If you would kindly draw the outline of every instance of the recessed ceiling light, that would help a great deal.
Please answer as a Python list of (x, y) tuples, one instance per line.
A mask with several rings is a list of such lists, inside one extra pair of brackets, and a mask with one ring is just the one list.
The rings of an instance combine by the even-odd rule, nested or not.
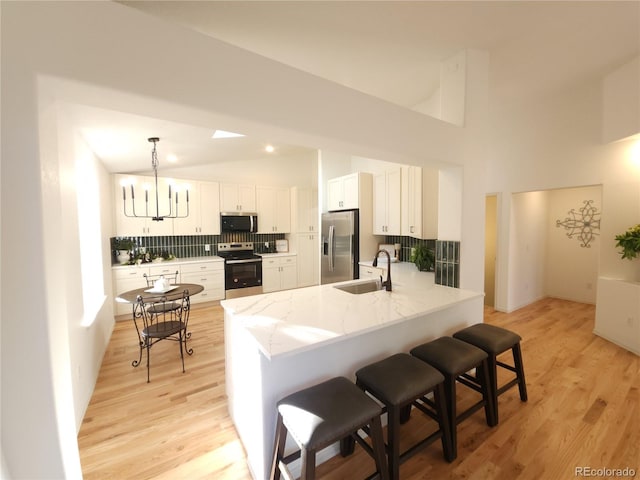
[(265, 148), (265, 151), (269, 153), (270, 153), (274, 152), (275, 148), (271, 145), (267, 145)]
[(228, 138), (243, 137), (246, 135), (237, 133), (221, 130), (216, 130), (213, 135), (212, 138), (217, 139), (224, 138)]
[(176, 163), (178, 160), (176, 156), (177, 155), (172, 154), (168, 154), (166, 157), (167, 161), (171, 163)]

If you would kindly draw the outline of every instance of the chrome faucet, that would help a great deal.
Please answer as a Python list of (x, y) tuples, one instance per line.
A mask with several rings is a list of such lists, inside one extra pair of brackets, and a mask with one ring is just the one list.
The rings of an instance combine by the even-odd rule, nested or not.
[(378, 257), (380, 253), (385, 253), (387, 257), (388, 262), (387, 267), (387, 280), (381, 283), (381, 287), (385, 287), (386, 291), (391, 292), (392, 290), (392, 285), (390, 272), (391, 264), (391, 258), (389, 252), (386, 250), (382, 249), (375, 253), (375, 257), (373, 261), (373, 267), (377, 267), (378, 261)]

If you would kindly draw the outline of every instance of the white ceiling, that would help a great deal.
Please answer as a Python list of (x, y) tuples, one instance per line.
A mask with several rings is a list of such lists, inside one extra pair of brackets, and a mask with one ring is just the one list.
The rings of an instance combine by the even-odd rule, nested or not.
[[(80, 133), (97, 156), (101, 159), (108, 171), (115, 173), (150, 173), (152, 144), (147, 139), (154, 136), (160, 139), (156, 146), (161, 170), (238, 161), (273, 159), (305, 154), (310, 148), (289, 145), (254, 136), (214, 139), (212, 135), (216, 129), (224, 129), (225, 125), (212, 125), (208, 128), (111, 110), (107, 110), (84, 105), (64, 104), (64, 110), (70, 122)], [(275, 148), (274, 153), (268, 153), (265, 149), (268, 144)], [(177, 161), (171, 162), (171, 156), (175, 156)]]
[[(640, 53), (640, 1), (478, 1), (468, 2), (446, 1), (374, 1), (370, 2), (316, 1), (121, 1), (125, 5), (185, 26), (272, 59), (349, 87), (409, 108), (428, 98), (438, 86), (440, 62), (465, 48), (480, 49), (490, 52), (490, 85), (491, 103), (495, 107), (526, 101), (590, 78), (600, 77)], [(221, 155), (228, 160), (239, 154), (244, 159), (261, 153), (267, 139), (230, 139), (211, 145), (211, 132), (200, 132), (188, 126), (140, 118), (119, 119), (109, 115), (103, 119), (97, 112), (86, 112), (88, 131), (95, 124), (110, 124), (121, 132), (117, 144), (141, 143), (149, 161), (149, 148), (142, 131), (166, 131), (164, 135), (172, 140), (158, 145), (159, 152), (172, 153), (192, 164), (217, 160), (212, 156)], [(101, 151), (90, 141), (110, 171), (124, 171), (127, 160), (118, 154)], [(289, 154), (297, 152), (296, 148), (282, 145), (281, 149)], [(146, 136), (164, 136), (158, 132)]]

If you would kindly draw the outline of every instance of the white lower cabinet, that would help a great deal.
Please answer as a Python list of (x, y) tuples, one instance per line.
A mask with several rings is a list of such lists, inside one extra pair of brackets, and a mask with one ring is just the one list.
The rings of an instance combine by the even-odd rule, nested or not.
[[(121, 293), (143, 287), (147, 284), (143, 274), (149, 274), (149, 268), (146, 266), (131, 266), (127, 267), (120, 267), (113, 269), (113, 285), (114, 299)], [(128, 303), (121, 303), (116, 301), (114, 305), (114, 315), (132, 314), (132, 305)]]
[[(148, 270), (147, 274), (155, 278), (159, 275), (168, 277), (167, 279), (171, 281), (175, 278), (179, 281), (180, 269), (180, 265), (173, 263), (161, 263), (154, 265), (148, 265)], [(175, 277), (177, 271), (178, 276)]]
[[(210, 301), (224, 299), (225, 295), (224, 282), (224, 261), (204, 261), (203, 262), (185, 263), (180, 264), (176, 262), (136, 266), (118, 267), (113, 269), (113, 288), (114, 298), (117, 298), (120, 293), (144, 287), (147, 285), (144, 275), (173, 275), (178, 270), (178, 282), (183, 283), (191, 283), (203, 285), (204, 289), (201, 293), (191, 296), (190, 301), (194, 304)], [(115, 301), (114, 315), (132, 314), (132, 305), (128, 303), (122, 303)]]
[(203, 285), (204, 290), (200, 293), (191, 297), (190, 301), (193, 304), (216, 300), (224, 299), (225, 295), (224, 282), (224, 262), (204, 262), (200, 263), (195, 263), (183, 264), (180, 268), (181, 272), (180, 279), (180, 283), (191, 283)]
[(263, 257), (262, 266), (262, 275), (263, 279), (262, 284), (264, 293), (295, 288), (297, 287), (297, 263), (295, 255), (286, 255), (284, 256)]

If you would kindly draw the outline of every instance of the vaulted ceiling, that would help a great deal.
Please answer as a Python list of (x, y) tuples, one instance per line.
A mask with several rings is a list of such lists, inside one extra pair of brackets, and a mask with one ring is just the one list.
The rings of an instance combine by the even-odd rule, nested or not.
[[(640, 2), (636, 1), (370, 1), (136, 1), (117, 2), (183, 26), (301, 70), (402, 106), (410, 108), (430, 97), (439, 85), (440, 63), (463, 49), (480, 49), (490, 53), (490, 100), (493, 107), (527, 101), (591, 78), (598, 78), (640, 53)], [(151, 127), (160, 120), (140, 118), (114, 118), (112, 114), (82, 109), (75, 112), (83, 122), (85, 132), (112, 127), (118, 144), (143, 153), (147, 163), (149, 148), (137, 133), (142, 125)], [(194, 128), (164, 121), (162, 128), (171, 130), (184, 139), (174, 145), (158, 144), (179, 157), (187, 155), (195, 159), (212, 158), (210, 143), (197, 141)], [(239, 156), (245, 159), (262, 156), (266, 138), (246, 138), (240, 141), (229, 142), (217, 152), (229, 159)], [(89, 142), (111, 171), (123, 171), (124, 157), (101, 147), (86, 133)], [(283, 154), (296, 154), (300, 147), (281, 145)]]

